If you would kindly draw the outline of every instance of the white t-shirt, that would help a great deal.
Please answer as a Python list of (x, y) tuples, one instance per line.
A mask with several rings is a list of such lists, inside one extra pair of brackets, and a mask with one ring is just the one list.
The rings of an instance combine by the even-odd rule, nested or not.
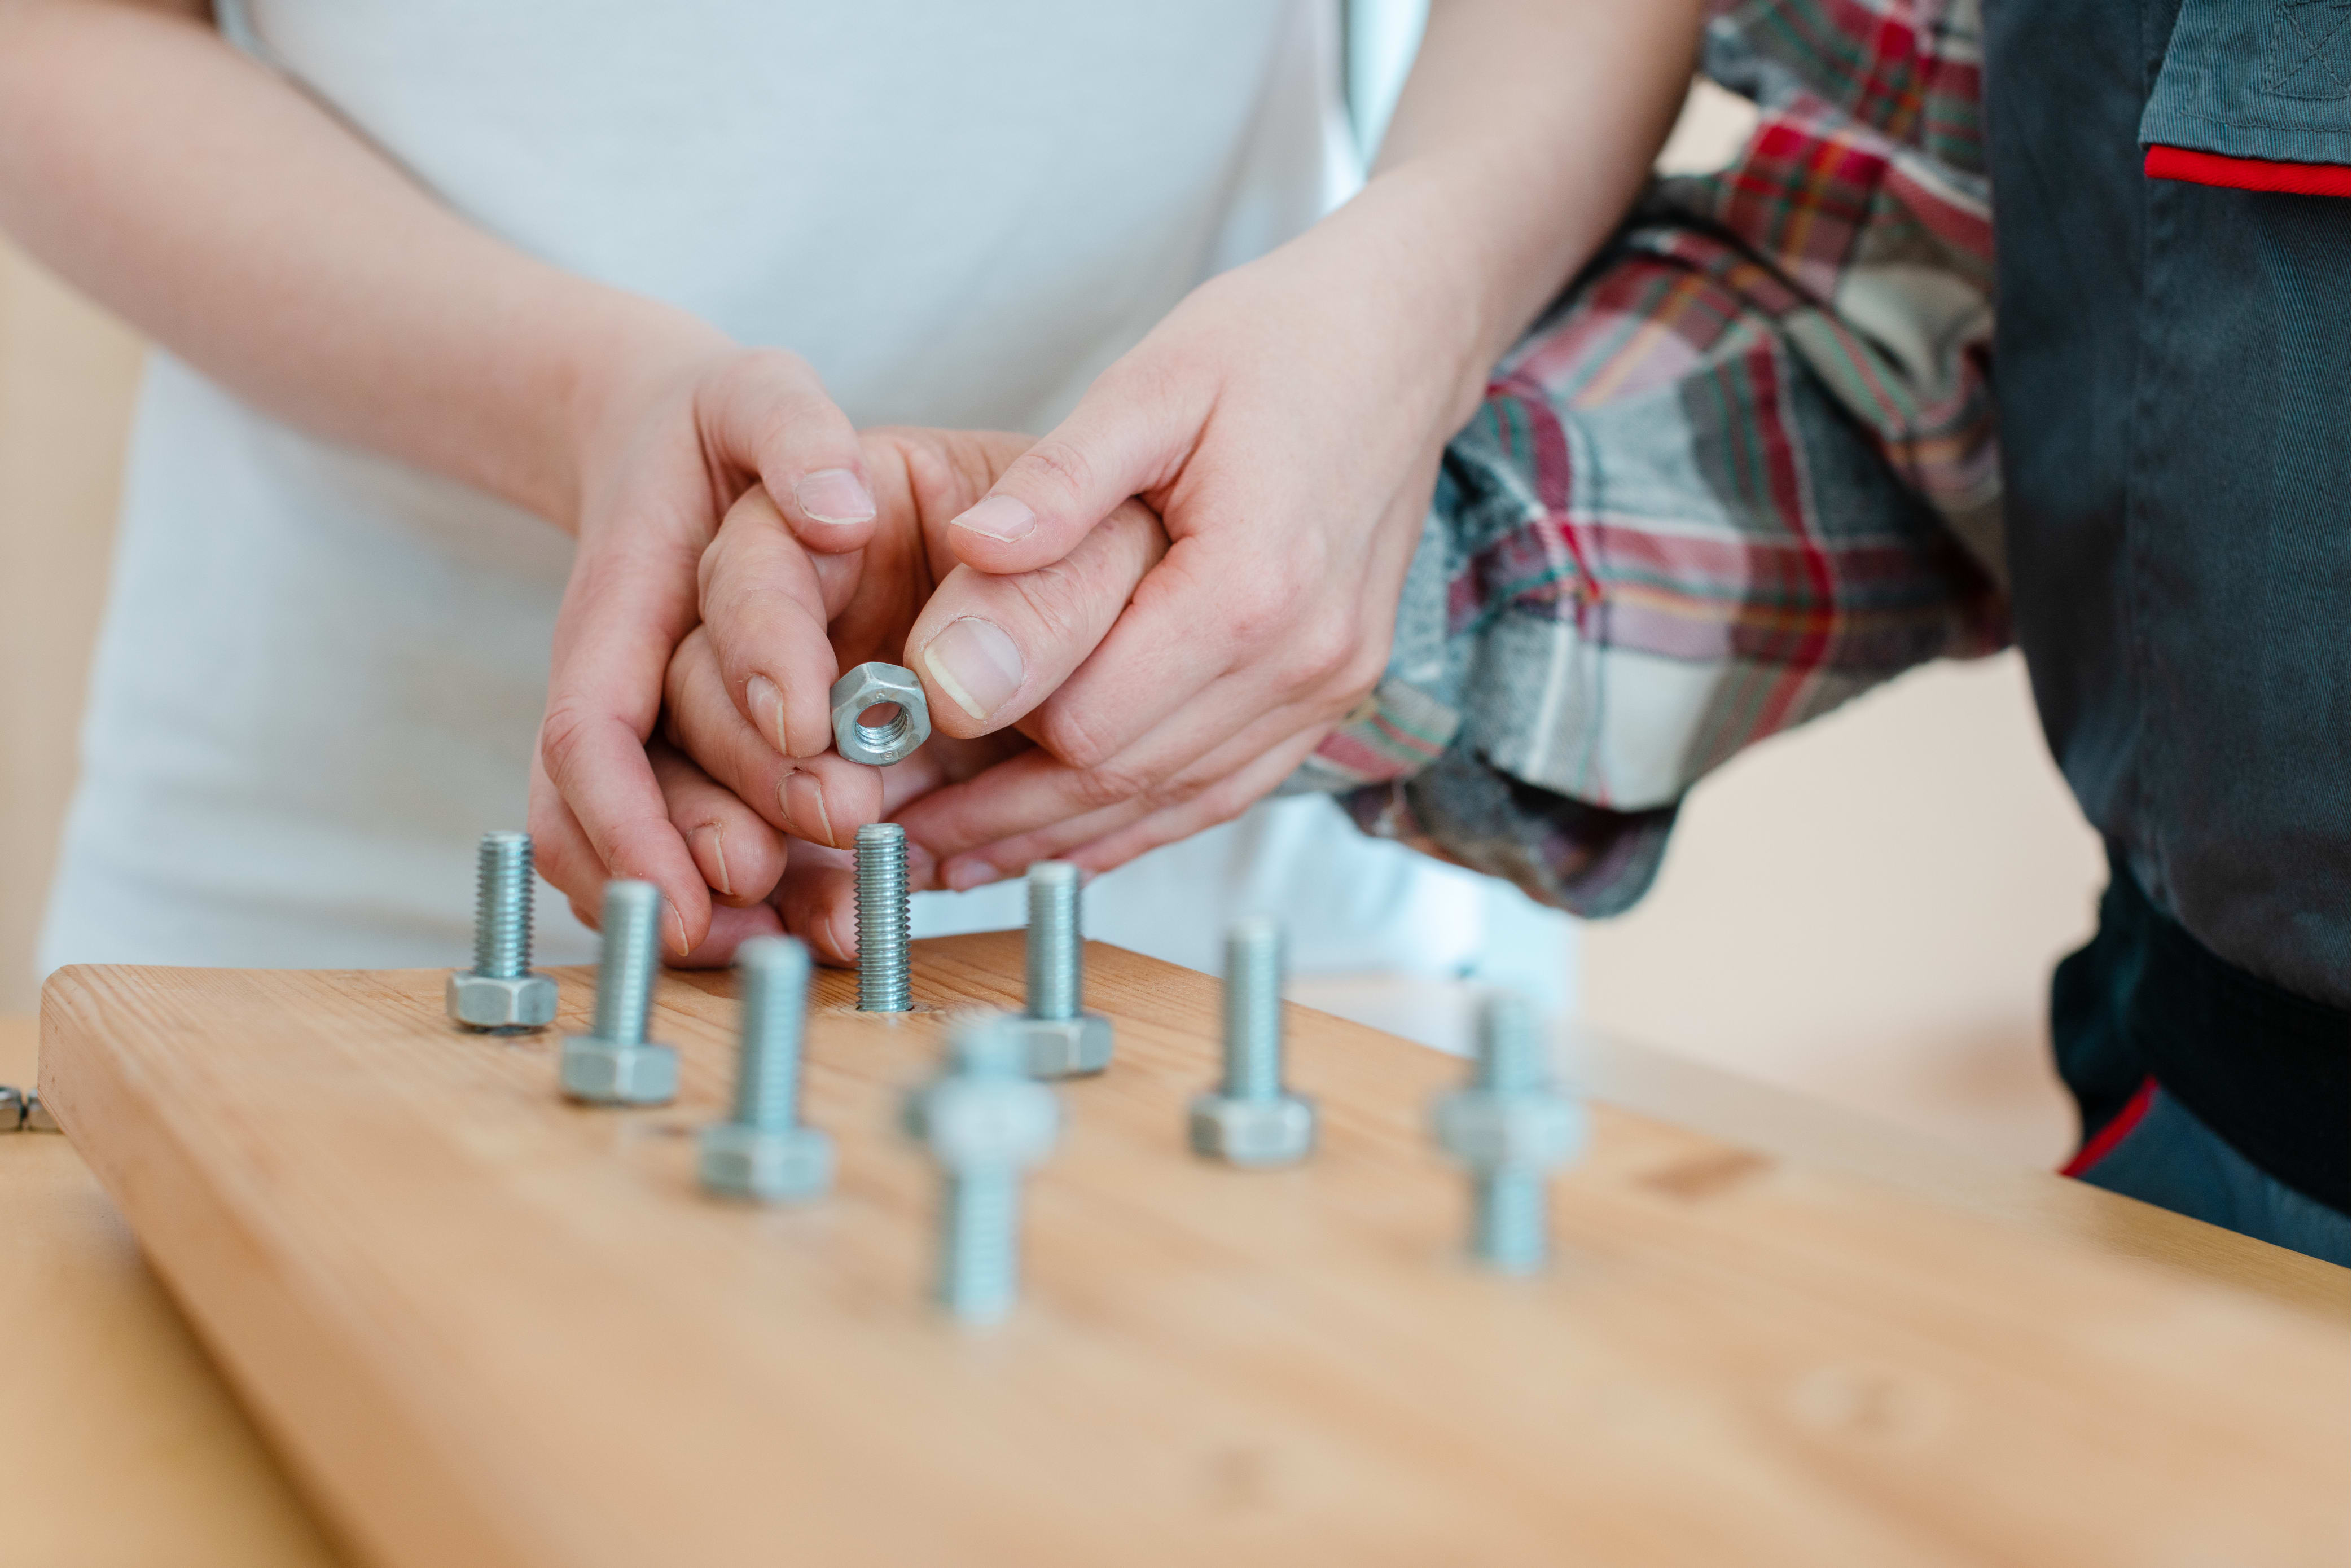
[[(258, 0), (223, 11), (229, 36), (300, 84), (469, 221), (556, 266), (689, 308), (745, 342), (786, 345), (809, 359), (853, 422), (1045, 430), (1202, 277), (1262, 252), (1314, 221), (1356, 178), (1337, 102), (1336, 16), (1325, 0), (769, 3), (735, 0)], [(45, 936), (43, 960), (301, 966), (440, 965), (467, 951), (474, 842), (482, 830), (520, 824), (570, 541), (544, 523), (462, 486), (299, 433), (160, 353), (152, 360), (131, 448), (113, 586), (83, 739), (84, 765)], [(1473, 961), (1495, 912), (1537, 919), (1515, 895), (1355, 833), (1326, 800), (1282, 801), (1096, 882), (1087, 895), (1090, 934), (1208, 967), (1223, 923), (1252, 908), (1286, 915), (1302, 967), (1459, 969)], [(1017, 886), (918, 898), (918, 933), (1019, 924)], [(589, 956), (593, 939), (542, 889), (540, 954), (551, 963)]]

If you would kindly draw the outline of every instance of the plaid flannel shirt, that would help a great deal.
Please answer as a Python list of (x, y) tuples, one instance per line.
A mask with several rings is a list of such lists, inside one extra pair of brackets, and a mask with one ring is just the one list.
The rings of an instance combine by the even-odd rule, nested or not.
[(1755, 0), (1726, 5), (1708, 23), (1701, 68), (1759, 104), (1759, 120), (1736, 163), (1714, 175), (1663, 179), (1495, 373), (1480, 414), (1451, 444), (1399, 611), (1393, 655), (1381, 685), (1285, 787), (1337, 793), (1361, 828), (1512, 881), (1535, 898), (1592, 916), (1627, 908), (1653, 881), (1683, 794), (1731, 755), (1930, 658), (1986, 654), (2005, 644), (1996, 451), (1986, 371), (1991, 333), (1990, 197), (1979, 131), (1979, 30), (1974, 0)]

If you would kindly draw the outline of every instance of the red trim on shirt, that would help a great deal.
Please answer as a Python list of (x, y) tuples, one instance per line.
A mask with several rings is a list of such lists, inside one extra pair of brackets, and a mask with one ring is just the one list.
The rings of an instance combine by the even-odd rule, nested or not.
[(2092, 1137), (2061, 1170), (2063, 1176), (2080, 1177), (2095, 1166), (2133, 1131), (2149, 1111), (2158, 1085), (2153, 1076), (2146, 1078), (2124, 1108)]
[(2234, 189), (2320, 196), (2352, 197), (2352, 168), (2343, 164), (2297, 162), (2232, 157), (2169, 146), (2151, 145), (2147, 150), (2143, 167), (2147, 176)]

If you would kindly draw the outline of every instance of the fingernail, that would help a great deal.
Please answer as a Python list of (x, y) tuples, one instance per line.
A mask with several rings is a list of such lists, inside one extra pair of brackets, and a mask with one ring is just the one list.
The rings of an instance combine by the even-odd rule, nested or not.
[(921, 656), (928, 670), (947, 694), (976, 720), (983, 720), (1019, 692), (1025, 668), (1018, 647), (1002, 629), (989, 621), (968, 617), (953, 621), (927, 644)]
[(707, 858), (711, 864), (705, 871), (713, 877), (712, 884), (722, 895), (732, 896), (731, 881), (724, 856), (723, 830), (716, 824), (707, 824), (694, 830), (688, 836), (690, 841), (697, 841), (707, 845)]
[(746, 682), (746, 696), (757, 722), (772, 737), (776, 749), (781, 755), (791, 755), (786, 737), (784, 704), (780, 688), (763, 674), (753, 674)]
[(672, 929), (672, 946), (677, 956), (683, 957), (691, 950), (681, 915), (673, 907), (667, 911), (669, 924)]
[(853, 473), (845, 469), (827, 469), (808, 475), (795, 485), (794, 497), (803, 514), (819, 522), (841, 524), (870, 521), (877, 514), (876, 503), (864, 483)]
[(997, 540), (1010, 542), (1026, 537), (1035, 527), (1035, 517), (1031, 507), (1012, 496), (998, 495), (986, 497), (955, 518), (951, 526), (965, 528)]
[(970, 860), (950, 861), (944, 869), (944, 880), (950, 890), (960, 892), (1001, 881), (1005, 873), (997, 867), (983, 862)]
[(801, 836), (832, 847), (835, 842), (821, 782), (813, 773), (798, 768), (788, 771), (779, 788), (779, 805), (793, 831)]

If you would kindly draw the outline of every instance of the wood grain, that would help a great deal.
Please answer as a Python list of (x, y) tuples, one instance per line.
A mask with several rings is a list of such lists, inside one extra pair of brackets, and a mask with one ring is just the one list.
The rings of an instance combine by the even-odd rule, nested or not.
[[(552, 1038), (510, 1044), (456, 1035), (440, 1019), (440, 975), (81, 968), (53, 977), (44, 998), (43, 1090), (277, 1443), (356, 1545), (384, 1563), (2322, 1563), (2345, 1557), (2346, 1343), (2305, 1313), (2056, 1246), (1851, 1176), (1811, 1171), (1603, 1106), (1591, 1155), (1558, 1185), (1558, 1269), (1532, 1283), (1488, 1280), (1456, 1261), (1462, 1183), (1425, 1145), (1423, 1106), (1460, 1066), (1365, 1028), (1294, 1009), (1294, 1082), (1325, 1104), (1325, 1151), (1304, 1170), (1244, 1175), (1183, 1153), (1181, 1105), (1212, 1074), (1215, 985), (1200, 975), (1094, 946), (1088, 1002), (1119, 1020), (1114, 1071), (1066, 1090), (1066, 1139), (1032, 1187), (1024, 1304), (997, 1331), (959, 1331), (925, 1306), (931, 1175), (889, 1128), (898, 1094), (931, 1068), (940, 1019), (847, 1014), (848, 976), (822, 977), (806, 1101), (841, 1144), (839, 1190), (814, 1207), (762, 1212), (705, 1201), (693, 1186), (691, 1130), (723, 1103), (733, 1056), (725, 977), (666, 978), (656, 1029), (686, 1054), (678, 1106), (615, 1113), (555, 1097)], [(1017, 933), (919, 943), (917, 998), (935, 1008), (1014, 998)], [(584, 977), (564, 974), (565, 1028), (585, 1021)]]
[[(341, 1562), (146, 1263), (122, 1218), (67, 1139), (45, 1134), (0, 1135), (0, 1232), (7, 1245), (0, 1270), (0, 1344), (8, 1347), (7, 1375), (0, 1379), (0, 1563), (14, 1568), (333, 1568)], [(0, 1017), (0, 1082), (28, 1087), (34, 1081), (36, 1020)]]

